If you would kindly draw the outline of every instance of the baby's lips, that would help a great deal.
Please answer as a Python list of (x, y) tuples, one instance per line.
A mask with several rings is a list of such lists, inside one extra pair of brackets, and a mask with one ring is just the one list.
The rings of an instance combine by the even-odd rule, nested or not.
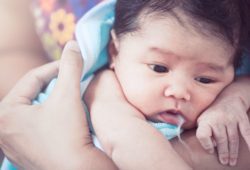
[(166, 110), (168, 111), (161, 112), (160, 114), (161, 118), (165, 121), (164, 122), (172, 124), (179, 126), (182, 126), (184, 124), (185, 120), (186, 119), (182, 116), (182, 112), (177, 110)]

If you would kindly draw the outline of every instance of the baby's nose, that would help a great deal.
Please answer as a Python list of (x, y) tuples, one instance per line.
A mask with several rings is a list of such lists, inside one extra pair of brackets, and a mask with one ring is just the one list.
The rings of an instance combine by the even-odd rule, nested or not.
[(178, 83), (172, 83), (167, 86), (164, 91), (164, 96), (168, 97), (172, 97), (176, 99), (181, 100), (189, 101), (191, 97), (190, 92), (189, 94), (188, 84), (186, 83), (180, 82)]

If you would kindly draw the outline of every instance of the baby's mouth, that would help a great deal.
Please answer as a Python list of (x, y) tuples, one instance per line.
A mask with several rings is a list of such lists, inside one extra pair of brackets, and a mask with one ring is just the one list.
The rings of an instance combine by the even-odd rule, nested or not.
[(169, 110), (162, 112), (159, 114), (161, 119), (162, 119), (163, 122), (175, 125), (181, 125), (183, 124), (185, 120), (181, 111), (175, 110)]

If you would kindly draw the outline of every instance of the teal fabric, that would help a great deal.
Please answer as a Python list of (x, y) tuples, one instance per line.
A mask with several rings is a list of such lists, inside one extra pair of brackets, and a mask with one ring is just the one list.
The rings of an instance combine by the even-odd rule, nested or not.
[(1, 168), (1, 170), (17, 170), (17, 168), (6, 158), (4, 158)]
[[(97, 70), (103, 66), (108, 62), (108, 58), (107, 47), (109, 39), (109, 34), (113, 24), (114, 18), (114, 8), (116, 0), (106, 0), (95, 7), (89, 12), (84, 16), (80, 20), (77, 25), (76, 33), (76, 37), (80, 47), (84, 61), (84, 67), (81, 84), (88, 81), (85, 85), (87, 86), (89, 81), (89, 77)], [(179, 135), (182, 131), (181, 129), (174, 125), (169, 124), (165, 123), (157, 123), (149, 122), (153, 126), (159, 130), (167, 139), (171, 139)], [(53, 89), (56, 82), (55, 78), (48, 86), (45, 91), (39, 94), (36, 100), (33, 101), (33, 104), (40, 104), (46, 100)], [(16, 169), (6, 158), (0, 170), (14, 170)], [(237, 73), (243, 74), (249, 71), (249, 64), (247, 64)], [(249, 58), (246, 57), (247, 61), (249, 63)], [(84, 90), (82, 87), (82, 93)]]
[(148, 122), (159, 131), (169, 140), (170, 140), (176, 137), (182, 133), (183, 131), (184, 130), (179, 127), (171, 124), (165, 123), (160, 123), (160, 122), (158, 123)]
[(109, 41), (109, 36), (114, 20), (114, 11), (116, 0), (108, 0), (98, 5), (92, 9), (84, 16), (80, 19), (77, 25), (76, 30), (76, 38), (79, 44), (84, 61), (83, 80), (94, 73), (97, 70), (103, 66), (108, 63), (108, 58), (107, 45)]

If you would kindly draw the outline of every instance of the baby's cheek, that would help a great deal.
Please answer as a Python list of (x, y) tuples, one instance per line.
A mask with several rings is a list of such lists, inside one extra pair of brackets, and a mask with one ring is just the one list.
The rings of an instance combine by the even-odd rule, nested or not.
[(191, 99), (191, 106), (192, 106), (190, 110), (189, 123), (185, 125), (187, 129), (192, 128), (196, 126), (197, 119), (211, 104), (215, 99), (216, 97), (215, 92), (209, 91), (198, 91), (200, 92), (195, 94), (202, 94), (195, 97), (194, 96), (192, 101)]
[(150, 94), (147, 90), (141, 87), (142, 88), (135, 87), (131, 87), (133, 88), (126, 88), (126, 93), (125, 95), (128, 101), (134, 106), (141, 111), (141, 112), (146, 113), (150, 111), (151, 111), (155, 104), (152, 100), (153, 97), (154, 99), (154, 96)]
[(210, 106), (215, 99), (216, 99), (217, 95), (210, 94), (203, 97), (203, 98), (198, 101), (200, 101), (198, 105), (199, 105), (199, 111), (197, 117), (206, 109)]
[(142, 92), (137, 86), (128, 84), (124, 86), (123, 90), (124, 94), (129, 102), (132, 104), (134, 104), (141, 100), (142, 99), (144, 94)]

